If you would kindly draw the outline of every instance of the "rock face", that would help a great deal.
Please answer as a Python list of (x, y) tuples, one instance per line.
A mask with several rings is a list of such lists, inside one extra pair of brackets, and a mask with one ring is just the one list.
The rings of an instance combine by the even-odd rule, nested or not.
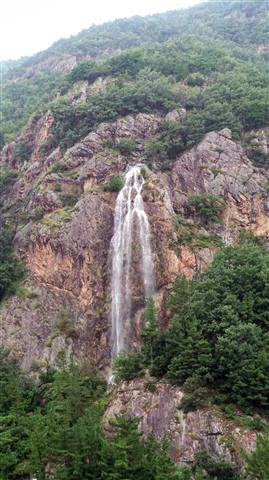
[[(95, 132), (91, 132), (81, 141), (62, 155), (58, 148), (47, 157), (39, 147), (50, 137), (50, 130), (54, 120), (50, 112), (38, 121), (33, 120), (18, 139), (2, 151), (1, 162), (18, 171), (18, 180), (3, 193), (3, 216), (18, 229), (14, 244), (28, 271), (27, 290), (24, 294), (5, 301), (0, 310), (0, 341), (12, 350), (26, 368), (30, 368), (32, 361), (47, 362), (54, 361), (61, 347), (77, 357), (83, 356), (98, 363), (101, 368), (108, 368), (110, 361), (110, 278), (111, 270), (110, 243), (113, 232), (113, 223), (116, 193), (104, 191), (104, 187), (113, 174), (124, 174), (127, 164), (143, 163), (143, 141), (158, 132), (161, 119), (155, 115), (141, 114), (120, 119), (112, 124), (101, 124)], [(198, 146), (177, 158), (170, 170), (164, 173), (148, 172), (143, 190), (144, 205), (150, 221), (157, 293), (155, 298), (159, 308), (159, 320), (163, 327), (169, 322), (169, 313), (165, 309), (165, 301), (169, 289), (180, 273), (189, 277), (209, 263), (221, 242), (235, 243), (242, 228), (250, 230), (256, 235), (269, 236), (268, 198), (266, 190), (267, 179), (265, 170), (254, 168), (240, 143), (233, 141), (229, 129), (207, 134)], [(188, 206), (188, 196), (194, 193), (211, 193), (221, 197), (226, 205), (220, 224), (205, 224)], [(121, 138), (133, 137), (138, 143), (138, 149), (126, 158), (116, 149), (107, 147), (108, 139), (116, 145)], [(138, 294), (135, 302), (134, 320), (135, 346), (143, 324), (142, 301)], [(19, 164), (14, 154), (14, 144), (21, 142), (28, 144), (32, 153), (28, 161)], [(180, 114), (172, 113), (173, 121), (180, 121)], [(49, 316), (40, 312), (39, 304)], [(63, 315), (67, 320), (61, 320), (61, 329), (58, 325)], [(71, 197), (72, 207), (67, 203)]]
[(171, 453), (175, 461), (188, 464), (193, 462), (195, 451), (206, 450), (215, 458), (221, 457), (242, 467), (241, 448), (250, 453), (255, 447), (256, 433), (247, 429), (224, 417), (223, 413), (217, 407), (205, 408), (186, 413), (181, 410), (180, 404), (183, 394), (181, 390), (164, 381), (154, 383), (145, 381), (140, 378), (129, 382), (122, 382), (119, 386), (113, 387), (110, 394), (111, 399), (104, 417), (106, 421), (116, 415), (123, 414), (140, 418), (139, 428), (146, 436), (153, 431), (159, 440), (166, 434), (171, 444)]
[[(109, 371), (111, 359), (111, 328), (110, 311), (111, 253), (110, 244), (113, 233), (114, 212), (117, 194), (104, 188), (114, 174), (124, 174), (128, 164), (143, 163), (144, 140), (155, 135), (160, 128), (161, 118), (155, 115), (141, 114), (120, 119), (112, 124), (103, 123), (63, 155), (58, 147), (48, 155), (42, 147), (50, 138), (54, 118), (50, 112), (38, 120), (34, 118), (18, 138), (1, 152), (0, 165), (7, 165), (17, 172), (17, 178), (2, 194), (2, 215), (16, 231), (14, 247), (27, 268), (27, 277), (18, 294), (0, 304), (0, 343), (10, 349), (26, 370), (33, 370), (36, 365), (46, 368), (49, 364), (56, 365), (60, 354), (65, 353), (66, 357), (85, 358), (95, 363), (105, 372)], [(157, 170), (147, 171), (143, 191), (143, 200), (150, 224), (156, 286), (156, 300), (161, 328), (165, 328), (169, 321), (166, 300), (169, 290), (178, 276), (183, 274), (190, 278), (198, 271), (208, 265), (222, 242), (235, 243), (242, 228), (268, 238), (269, 226), (268, 179), (264, 170), (254, 168), (240, 143), (233, 141), (230, 130), (208, 133), (199, 144), (176, 159), (170, 169), (161, 173)], [(224, 418), (222, 413), (214, 407), (184, 414), (179, 406), (183, 393), (179, 389), (164, 382), (155, 383), (153, 388), (141, 379), (113, 388), (106, 418), (121, 412), (141, 416), (140, 428), (146, 434), (152, 431), (160, 438), (165, 432), (171, 440), (173, 457), (180, 462), (192, 462), (195, 451), (206, 448), (213, 456), (221, 456), (240, 465), (240, 447), (250, 451), (255, 445), (255, 433), (248, 431)], [(208, 193), (219, 196), (226, 204), (220, 223), (204, 223), (189, 206), (188, 196), (195, 193)], [(143, 301), (138, 291), (133, 301), (133, 347), (137, 349), (143, 322)], [(127, 158), (120, 154), (116, 143), (129, 136), (137, 141), (137, 148)], [(15, 153), (18, 142), (27, 145), (30, 158), (19, 163)], [(168, 117), (171, 121), (180, 122), (185, 112), (173, 112)], [(265, 150), (265, 135), (259, 136)]]
[(268, 201), (266, 194), (266, 175), (264, 171), (256, 171), (247, 158), (240, 144), (232, 140), (231, 133), (227, 128), (217, 133), (213, 132), (207, 134), (203, 140), (196, 148), (185, 154), (175, 163), (170, 181), (174, 210), (181, 212), (186, 206), (186, 195), (193, 193), (211, 193), (223, 197), (227, 205), (223, 218), (223, 225), (219, 232), (225, 242), (232, 243), (236, 238), (239, 228), (247, 228), (257, 235), (268, 235), (269, 228)]

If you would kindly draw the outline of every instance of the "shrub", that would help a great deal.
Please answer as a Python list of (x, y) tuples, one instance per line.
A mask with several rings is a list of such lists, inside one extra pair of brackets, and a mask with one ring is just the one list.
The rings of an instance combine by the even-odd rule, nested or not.
[(40, 153), (46, 155), (44, 154), (49, 154), (53, 149), (57, 147), (57, 143), (55, 139), (56, 138), (50, 137), (47, 139), (40, 145), (39, 150)]
[(269, 428), (265, 432), (257, 436), (256, 450), (252, 454), (248, 455), (245, 454), (244, 457), (247, 462), (247, 473), (251, 480), (268, 480), (269, 464)]
[(25, 143), (21, 142), (20, 143), (16, 143), (13, 150), (13, 153), (15, 160), (20, 161), (26, 161), (30, 158), (32, 151), (31, 147)]
[(224, 201), (219, 197), (215, 195), (208, 193), (203, 193), (199, 194), (193, 194), (188, 197), (188, 204), (190, 208), (194, 210), (197, 215), (201, 217), (206, 224), (213, 222), (220, 223), (220, 216), (222, 212), (226, 207)]
[(115, 175), (111, 177), (108, 182), (105, 186), (105, 190), (111, 192), (118, 192), (123, 188), (124, 184), (124, 178), (120, 175)]
[(198, 72), (197, 72), (189, 75), (186, 80), (187, 84), (191, 86), (202, 86), (205, 80), (205, 76)]
[(264, 420), (258, 415), (254, 415), (253, 417), (251, 416), (244, 416), (241, 421), (241, 424), (246, 428), (258, 431), (263, 431), (265, 428), (266, 424)]
[(115, 145), (122, 155), (129, 155), (134, 151), (137, 149), (137, 141), (130, 137), (126, 138), (123, 138), (117, 141), (116, 145)]
[(6, 295), (15, 293), (18, 282), (23, 279), (24, 273), (24, 269), (22, 263), (18, 260), (14, 254), (11, 246), (13, 235), (11, 231), (5, 227), (0, 229), (0, 243), (1, 247), (0, 254), (0, 300)]
[(56, 183), (54, 187), (54, 192), (61, 192), (62, 191), (62, 187), (60, 183)]
[(269, 167), (269, 155), (268, 153), (264, 153), (260, 148), (252, 146), (251, 148), (247, 150), (247, 152), (248, 156), (254, 165), (258, 167), (267, 168)]
[(50, 173), (60, 173), (66, 171), (68, 167), (64, 164), (57, 161), (58, 162), (56, 162), (51, 166)]
[(204, 387), (198, 387), (193, 392), (185, 393), (181, 401), (180, 406), (184, 412), (185, 413), (195, 410), (196, 408), (208, 406), (210, 402), (209, 398), (208, 397), (208, 389)]
[(73, 83), (84, 80), (89, 81), (87, 82), (92, 83), (100, 76), (108, 75), (110, 70), (108, 65), (104, 62), (100, 62), (98, 63), (92, 60), (84, 61), (80, 63), (68, 74), (67, 78), (67, 82)]
[(62, 202), (64, 206), (69, 207), (74, 207), (78, 201), (79, 199), (79, 195), (77, 194), (67, 193), (63, 193), (59, 195), (61, 196), (60, 197), (61, 201)]
[(144, 374), (144, 359), (143, 355), (139, 352), (121, 352), (113, 361), (113, 369), (115, 376), (116, 383), (122, 380), (126, 380), (128, 381), (140, 376)]
[(0, 193), (12, 183), (15, 178), (17, 178), (17, 174), (14, 170), (10, 170), (8, 166), (3, 166), (0, 170)]
[(21, 223), (25, 224), (32, 220), (33, 222), (41, 220), (44, 214), (44, 211), (42, 207), (37, 207), (34, 209), (29, 211), (27, 210), (21, 210), (19, 214), (19, 219)]
[(75, 327), (74, 320), (69, 313), (64, 310), (62, 310), (59, 314), (55, 324), (55, 333), (58, 333), (67, 337), (73, 337), (77, 335), (76, 329)]
[(206, 472), (206, 478), (214, 480), (239, 480), (235, 467), (222, 460), (221, 459), (217, 460), (211, 457), (210, 456), (207, 451), (200, 451), (195, 454), (194, 459), (194, 464), (192, 468), (193, 473), (197, 473), (201, 471)]

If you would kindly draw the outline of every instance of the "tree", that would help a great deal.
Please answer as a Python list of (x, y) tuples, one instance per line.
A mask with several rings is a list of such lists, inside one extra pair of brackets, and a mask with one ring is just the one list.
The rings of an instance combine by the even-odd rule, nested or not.
[(211, 400), (235, 402), (243, 409), (249, 412), (254, 408), (261, 408), (268, 412), (269, 385), (268, 304), (268, 285), (269, 253), (260, 241), (248, 235), (237, 247), (225, 246), (216, 255), (211, 265), (190, 282), (182, 278), (178, 279), (171, 293), (168, 304), (171, 310), (172, 318), (169, 328), (159, 335), (157, 346), (150, 350), (152, 354), (149, 361), (153, 371), (161, 375), (166, 374), (172, 382), (184, 386), (185, 393), (185, 408), (194, 408), (196, 404), (204, 404), (203, 397)]
[(145, 363), (143, 354), (140, 352), (120, 352), (117, 357), (113, 360), (113, 364), (112, 366), (115, 377), (115, 381), (118, 382), (122, 380), (126, 380), (128, 381), (140, 376), (144, 374)]
[(22, 264), (19, 259), (18, 260), (13, 252), (11, 244), (13, 236), (12, 232), (6, 227), (0, 227), (0, 242), (1, 246), (0, 257), (0, 302), (4, 295), (11, 294), (15, 292), (17, 283), (23, 278), (24, 274), (24, 269)]
[(257, 436), (256, 449), (252, 454), (245, 454), (243, 455), (247, 463), (247, 468), (246, 466), (247, 473), (251, 479), (256, 480), (268, 480), (269, 464), (269, 429), (267, 428), (265, 432)]
[(147, 365), (152, 369), (154, 365), (154, 357), (157, 353), (156, 349), (158, 345), (158, 341), (160, 336), (160, 330), (156, 318), (156, 310), (153, 298), (147, 298), (144, 315), (144, 327), (141, 336), (143, 340), (143, 346), (142, 351), (146, 361)]
[(178, 469), (171, 460), (169, 454), (168, 442), (164, 439), (161, 443), (157, 442), (153, 435), (149, 435), (147, 439), (142, 439), (142, 433), (138, 431), (138, 425), (139, 419), (124, 416), (120, 416), (111, 421), (108, 429), (109, 435), (112, 440), (109, 444), (104, 443), (104, 448), (102, 453), (103, 461), (103, 478), (110, 480), (120, 480), (124, 479), (133, 480), (172, 480), (178, 478)]
[(221, 198), (215, 195), (208, 193), (202, 193), (200, 194), (195, 194), (189, 195), (188, 200), (188, 205), (194, 210), (196, 214), (200, 216), (206, 225), (210, 222), (215, 222), (220, 223), (221, 219), (220, 217), (222, 212), (227, 207)]

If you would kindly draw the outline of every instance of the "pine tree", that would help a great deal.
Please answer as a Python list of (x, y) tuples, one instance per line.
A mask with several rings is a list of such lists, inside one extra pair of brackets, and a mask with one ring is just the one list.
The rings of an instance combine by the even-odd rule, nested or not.
[(143, 346), (142, 351), (145, 357), (146, 363), (150, 368), (152, 370), (154, 366), (154, 358), (157, 353), (157, 347), (160, 336), (160, 330), (156, 318), (156, 310), (153, 298), (149, 298), (146, 302), (144, 317), (144, 328), (141, 336), (143, 340)]
[(247, 462), (247, 472), (249, 476), (252, 480), (268, 480), (269, 472), (269, 428), (262, 434), (258, 435), (257, 439), (256, 450), (252, 454), (248, 455), (244, 455)]

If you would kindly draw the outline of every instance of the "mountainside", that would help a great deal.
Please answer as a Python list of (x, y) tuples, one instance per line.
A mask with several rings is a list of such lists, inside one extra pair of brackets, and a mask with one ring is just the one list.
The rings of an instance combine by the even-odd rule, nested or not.
[[(139, 416), (139, 427), (146, 436), (153, 432), (159, 441), (165, 433), (170, 443), (173, 461), (187, 465), (178, 474), (162, 471), (155, 457), (156, 471), (137, 477), (139, 469), (128, 471), (129, 479), (243, 479), (246, 457), (240, 451), (253, 452), (258, 431), (266, 432), (269, 410), (268, 302), (269, 238), (268, 167), (269, 153), (268, 86), (266, 28), (267, 2), (208, 2), (186, 10), (113, 22), (86, 30), (28, 59), (22, 59), (7, 69), (3, 99), (0, 164), (1, 251), (0, 256), (0, 345), (9, 351), (9, 361), (1, 350), (0, 366), (7, 378), (6, 396), (17, 406), (7, 362), (15, 359), (35, 382), (34, 387), (20, 380), (23, 395), (29, 400), (20, 417), (33, 416), (33, 424), (13, 427), (14, 406), (9, 413), (4, 393), (0, 399), (6, 437), (0, 437), (0, 448), (16, 451), (16, 458), (0, 457), (0, 479), (23, 479), (35, 474), (38, 479), (127, 478), (127, 468), (118, 466), (116, 453), (125, 445), (127, 454), (138, 442), (125, 425), (114, 427), (119, 442), (111, 452), (92, 420), (99, 426), (115, 415)], [(113, 367), (117, 382), (104, 394), (104, 380), (112, 377), (111, 302), (113, 275), (113, 237), (117, 196), (125, 184), (124, 174), (133, 166), (138, 164), (143, 206), (150, 230), (151, 260), (155, 286), (152, 305), (144, 300), (143, 252), (138, 223), (134, 222), (122, 262), (130, 290), (129, 316), (124, 326), (131, 354), (120, 354)], [(265, 459), (261, 476), (255, 476), (251, 458), (248, 465), (250, 478), (265, 479), (269, 469)], [(93, 451), (103, 451), (102, 460), (89, 461), (91, 441)], [(86, 364), (101, 372), (103, 380), (92, 377)], [(82, 377), (68, 367), (73, 361), (82, 367)], [(160, 465), (170, 459), (154, 444), (160, 456)], [(58, 431), (63, 422), (65, 430), (55, 439), (49, 432)], [(103, 476), (99, 476), (95, 461), (103, 464)], [(16, 433), (31, 439), (18, 444)], [(210, 457), (198, 457), (205, 449)], [(132, 189), (128, 202), (134, 201)], [(86, 416), (88, 404), (93, 410)]]

